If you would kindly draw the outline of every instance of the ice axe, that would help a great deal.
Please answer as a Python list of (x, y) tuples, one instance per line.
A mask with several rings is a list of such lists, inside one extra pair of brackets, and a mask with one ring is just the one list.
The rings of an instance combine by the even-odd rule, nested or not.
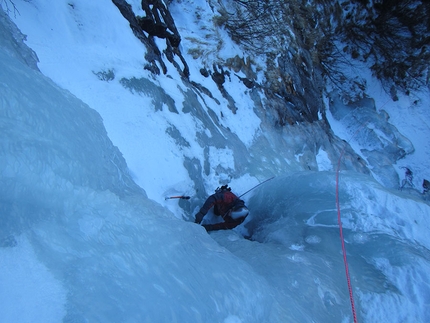
[(169, 196), (171, 197), (166, 197), (165, 200), (172, 199), (184, 199), (186, 200), (190, 199), (190, 196)]

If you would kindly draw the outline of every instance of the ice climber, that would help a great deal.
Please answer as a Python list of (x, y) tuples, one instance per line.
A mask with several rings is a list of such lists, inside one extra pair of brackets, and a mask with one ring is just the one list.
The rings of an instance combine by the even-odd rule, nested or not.
[(204, 224), (202, 225), (207, 231), (232, 229), (243, 222), (248, 214), (248, 210), (245, 205), (244, 201), (237, 197), (226, 184), (221, 187), (216, 189), (215, 193), (208, 197), (206, 201), (200, 210), (195, 216), (195, 223), (200, 224), (205, 216), (213, 206), (214, 215), (221, 216), (224, 222), (213, 224)]

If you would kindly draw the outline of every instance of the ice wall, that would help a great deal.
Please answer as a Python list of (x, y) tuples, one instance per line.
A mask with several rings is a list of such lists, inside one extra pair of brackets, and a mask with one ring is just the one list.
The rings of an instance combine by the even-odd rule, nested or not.
[[(150, 198), (162, 204), (165, 195), (174, 192), (194, 197), (174, 210), (171, 203), (165, 204), (180, 218), (191, 219), (209, 193), (221, 184), (229, 183), (241, 191), (271, 176), (296, 171), (321, 169), (315, 157), (318, 153), (326, 155), (327, 166), (336, 164), (343, 143), (331, 133), (325, 120), (315, 120), (318, 104), (311, 103), (308, 118), (299, 117), (300, 110), (273, 95), (270, 99), (260, 85), (249, 89), (238, 77), (246, 76), (243, 71), (225, 67), (222, 88), (209, 76), (202, 75), (200, 68), (213, 69), (213, 63), (231, 61), (236, 59), (249, 61), (247, 69), (254, 70), (256, 84), (265, 84), (266, 59), (255, 57), (255, 62), (221, 30), (212, 23), (216, 8), (206, 1), (174, 2), (169, 7), (182, 38), (180, 48), (190, 68), (190, 78), (182, 78), (172, 62), (163, 58), (169, 73), (155, 76), (142, 68), (148, 63), (145, 59), (145, 48), (130, 29), (128, 22), (113, 3), (102, 4), (103, 0), (91, 1), (35, 1), (16, 2), (21, 14), (13, 19), (28, 36), (28, 43), (40, 56), (40, 68), (43, 73), (84, 101), (100, 113), (112, 142), (121, 149), (138, 185), (144, 188)], [(348, 168), (367, 172), (364, 163), (357, 161), (356, 155), (351, 149), (344, 154), (351, 156), (347, 163)], [(141, 0), (128, 1), (136, 14), (143, 15)], [(166, 49), (166, 40), (154, 38), (161, 52)], [(193, 58), (193, 52), (208, 53), (197, 59)], [(289, 98), (301, 106), (306, 103), (296, 98)], [(292, 121), (311, 118), (313, 123)], [(319, 78), (312, 78), (315, 87), (319, 87)], [(277, 108), (271, 108), (275, 99)], [(297, 117), (287, 118), (291, 113)], [(99, 14), (101, 5), (104, 13)]]
[[(186, 148), (188, 139), (174, 121), (179, 112), (203, 121), (199, 141), (211, 140), (212, 147), (202, 148), (205, 157), (200, 160), (187, 154), (183, 163), (205, 195), (201, 179), (206, 170), (208, 179), (215, 175), (208, 162), (219, 161), (221, 171), (233, 169), (237, 160), (244, 171), (263, 177), (266, 173), (297, 172), (267, 183), (246, 197), (252, 213), (245, 224), (254, 241), (246, 240), (234, 231), (216, 232), (209, 237), (200, 226), (178, 220), (163, 207), (147, 199), (143, 191), (132, 182), (120, 153), (108, 139), (98, 114), (36, 71), (34, 56), (21, 42), (22, 37), (5, 17), (1, 14), (0, 89), (1, 94), (0, 187), (0, 313), (10, 322), (82, 322), (286, 322), (345, 322), (351, 320), (334, 205), (334, 172), (302, 173), (302, 169), (321, 170), (315, 155), (324, 160), (327, 171), (336, 161), (343, 147), (324, 132), (323, 123), (316, 122), (310, 127), (298, 124), (287, 128), (273, 129), (267, 115), (256, 109), (262, 121), (260, 134), (245, 145), (217, 120), (220, 110), (212, 110), (213, 105), (203, 106), (193, 92), (183, 89), (184, 105), (170, 105), (166, 91), (157, 85), (152, 88), (157, 116), (165, 112), (171, 122), (168, 134), (180, 148)], [(428, 322), (429, 262), (427, 235), (429, 227), (429, 208), (417, 199), (383, 189), (369, 178), (341, 173), (341, 201), (348, 255), (360, 321)], [(351, 169), (365, 167), (351, 157), (346, 156), (341, 165)], [(137, 78), (130, 88), (136, 91), (140, 84)], [(148, 88), (149, 80), (139, 80)]]
[(344, 104), (341, 99), (337, 91), (333, 91), (330, 95), (330, 111), (334, 119), (341, 122), (345, 126), (349, 142), (362, 157), (369, 164), (372, 174), (384, 185), (391, 188), (398, 187), (400, 182), (399, 177), (394, 166), (398, 161), (407, 155), (413, 153), (415, 149), (411, 141), (399, 132), (397, 128), (389, 123), (389, 114), (384, 110), (377, 112), (374, 100), (369, 98), (362, 99), (350, 104)]
[[(310, 321), (307, 316), (318, 322), (351, 322), (352, 318), (343, 261), (335, 201), (336, 193), (334, 172), (303, 172), (277, 178), (256, 189), (249, 203), (251, 214), (245, 225), (255, 241), (249, 242), (237, 239), (233, 242), (229, 241), (223, 233), (212, 235), (218, 243), (249, 263), (259, 273), (279, 292), (278, 302), (283, 306), (294, 303), (288, 315), (296, 322)], [(425, 322), (429, 321), (428, 306), (430, 283), (424, 274), (430, 270), (430, 245), (427, 235), (430, 225), (429, 217), (430, 207), (418, 197), (385, 188), (368, 176), (351, 172), (341, 172), (339, 179), (339, 195), (341, 216), (351, 279), (359, 322)]]
[[(273, 322), (279, 314), (277, 304), (271, 295), (271, 288), (250, 266), (215, 243), (200, 226), (180, 221), (159, 205), (147, 199), (145, 193), (131, 179), (121, 154), (108, 138), (99, 115), (68, 92), (61, 89), (34, 68), (34, 63), (21, 58), (35, 56), (19, 41), (23, 38), (0, 9), (0, 32), (2, 41), (0, 51), (0, 130), (0, 209), (1, 213), (0, 238), (0, 313), (6, 313), (8, 322), (164, 322), (238, 322)], [(236, 274), (230, 274), (232, 267)]]

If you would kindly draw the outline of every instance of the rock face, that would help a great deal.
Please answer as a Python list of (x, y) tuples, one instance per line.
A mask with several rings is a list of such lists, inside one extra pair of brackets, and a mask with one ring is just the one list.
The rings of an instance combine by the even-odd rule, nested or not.
[[(161, 57), (161, 53), (154, 41), (154, 37), (166, 39), (166, 43), (167, 47), (165, 51), (165, 55), (172, 64), (174, 64), (183, 77), (189, 77), (189, 68), (178, 47), (180, 43), (181, 38), (170, 13), (162, 1), (158, 0), (148, 1), (142, 0), (141, 5), (146, 15), (145, 17), (137, 16), (134, 13), (131, 6), (124, 0), (112, 0), (126, 20), (128, 20), (131, 28), (135, 36), (144, 44), (147, 49), (145, 57), (148, 63), (144, 68), (158, 75), (160, 71), (156, 63), (157, 61), (161, 66), (163, 74), (167, 74), (167, 68)], [(184, 66), (182, 70), (174, 59), (176, 54), (179, 58)]]
[(302, 50), (296, 53), (289, 52), (276, 58), (269, 59), (267, 63), (268, 68), (265, 73), (266, 79), (264, 86), (266, 96), (271, 99), (268, 103), (278, 113), (280, 125), (293, 124), (297, 122), (313, 122), (318, 120), (318, 113), (324, 114), (321, 87), (322, 89), (322, 78), (321, 71), (314, 64), (308, 51)]
[(143, 0), (141, 3), (142, 7), (146, 14), (146, 16), (144, 17), (137, 16), (138, 23), (143, 30), (147, 32), (150, 36), (154, 36), (167, 39), (170, 43), (171, 46), (176, 48), (180, 45), (181, 38), (177, 30), (172, 17), (169, 11), (160, 0), (148, 1)]
[[(316, 170), (318, 166), (311, 155), (320, 149), (326, 151), (334, 161), (341, 150), (345, 149), (342, 141), (333, 134), (325, 117), (325, 109), (322, 97), (323, 79), (321, 70), (311, 51), (296, 42), (289, 45), (280, 53), (267, 53), (263, 71), (252, 51), (245, 52), (243, 57), (236, 56), (226, 59), (217, 58), (206, 61), (200, 69), (200, 74), (212, 80), (227, 103), (227, 108), (236, 113), (239, 107), (231, 94), (233, 90), (229, 86), (233, 78), (238, 78), (243, 86), (243, 91), (254, 101), (254, 110), (261, 119), (265, 127), (278, 129), (287, 142), (285, 145), (296, 145), (289, 137), (297, 137), (299, 133), (305, 133), (306, 141), (304, 150), (299, 152), (290, 151), (286, 153), (285, 159), (291, 159), (296, 154), (303, 155), (297, 168)], [(140, 1), (145, 16), (136, 16), (131, 7), (125, 0), (111, 0), (117, 6), (135, 34), (145, 45), (148, 50), (146, 57), (148, 64), (145, 68), (156, 74), (160, 73), (158, 66), (162, 68), (164, 75), (168, 72), (160, 50), (154, 41), (155, 37), (166, 40), (166, 47), (163, 51), (165, 57), (179, 72), (185, 85), (189, 87), (191, 93), (207, 97), (219, 104), (215, 94), (201, 84), (189, 79), (189, 68), (179, 49), (181, 39), (173, 18), (162, 0)], [(351, 149), (346, 149), (351, 158), (346, 167), (367, 173), (364, 163)], [(205, 138), (204, 146), (209, 144)], [(215, 120), (220, 116), (211, 116)], [(277, 146), (276, 155), (280, 154)], [(273, 156), (274, 160), (279, 156)]]
[[(201, 74), (207, 77), (211, 76), (212, 80), (216, 84), (222, 95), (228, 102), (228, 108), (235, 113), (237, 108), (225, 83), (226, 77), (230, 78), (232, 72), (238, 73), (242, 72), (246, 77), (235, 74), (244, 86), (244, 90), (257, 90), (263, 92), (267, 99), (263, 104), (270, 117), (274, 119), (275, 125), (281, 126), (292, 125), (298, 122), (313, 122), (318, 120), (319, 114), (324, 116), (321, 88), (322, 81), (321, 72), (312, 61), (310, 53), (304, 49), (292, 49), (284, 54), (272, 57), (269, 53), (267, 59), (267, 69), (265, 73), (265, 81), (261, 84), (257, 83), (257, 64), (249, 57), (242, 57), (236, 56), (226, 60), (212, 63), (212, 69), (207, 66), (201, 69)], [(144, 43), (148, 50), (146, 57), (148, 64), (145, 68), (156, 74), (160, 73), (158, 65), (162, 67), (162, 73), (167, 74), (167, 68), (162, 58), (161, 52), (154, 41), (154, 37), (165, 39), (166, 43), (165, 56), (176, 68), (184, 78), (184, 81), (200, 92), (202, 86), (193, 86), (193, 82), (188, 83), (189, 68), (178, 47), (181, 41), (181, 37), (176, 27), (172, 16), (162, 0), (141, 0), (141, 6), (146, 16), (136, 16), (131, 7), (125, 0), (111, 0), (119, 9), (124, 17), (130, 22), (130, 26), (136, 36)], [(179, 58), (181, 62), (177, 62), (175, 58)]]

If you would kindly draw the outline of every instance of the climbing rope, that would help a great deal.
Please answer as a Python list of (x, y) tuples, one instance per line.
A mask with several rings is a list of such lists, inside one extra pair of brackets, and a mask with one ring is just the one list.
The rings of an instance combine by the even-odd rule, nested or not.
[[(348, 288), (351, 306), (353, 317), (354, 323), (357, 323), (357, 319), (352, 288), (350, 276), (345, 245), (342, 227), (340, 206), (339, 199), (339, 174), (340, 170), (341, 160), (345, 151), (346, 145), (343, 148), (339, 157), (338, 162), (336, 173), (336, 205), (338, 218), (338, 222), (341, 242), (343, 257)], [(348, 144), (355, 136), (355, 135), (369, 122), (365, 120), (355, 132), (352, 137), (348, 140)], [(390, 100), (389, 98), (379, 109), (382, 109)]]
[(339, 173), (341, 160), (345, 149), (343, 149), (339, 158), (336, 173), (336, 203), (339, 227), (341, 243), (346, 275), (348, 287), (351, 306), (353, 315), (354, 323), (357, 323), (356, 311), (355, 308), (352, 287), (349, 272), (345, 245), (342, 227), (340, 207), (339, 200)]

